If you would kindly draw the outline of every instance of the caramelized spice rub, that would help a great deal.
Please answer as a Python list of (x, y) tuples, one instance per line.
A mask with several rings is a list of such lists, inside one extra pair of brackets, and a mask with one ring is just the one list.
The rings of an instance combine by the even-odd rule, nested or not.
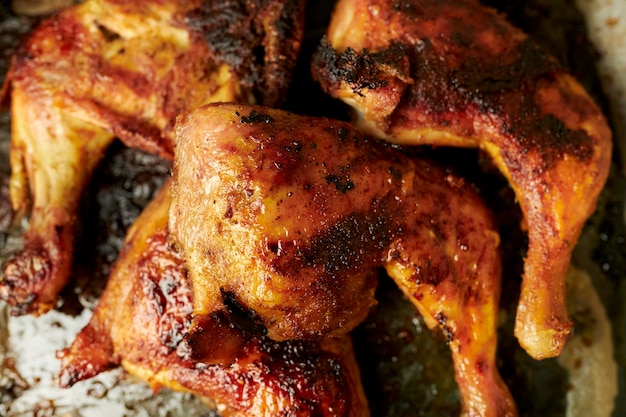
[(612, 149), (611, 132), (601, 111), (579, 83), (552, 58), (502, 16), (473, 0), (415, 0), (398, 2), (390, 0), (340, 0), (337, 4), (325, 38), (312, 64), (313, 74), (325, 91), (351, 105), (355, 111), (355, 123), (367, 132), (396, 143), (414, 145), (477, 147), (489, 154), (515, 192), (525, 218), (529, 241), (516, 324), (516, 336), (530, 355), (538, 359), (555, 356), (561, 352), (569, 335), (571, 324), (565, 303), (565, 276), (573, 248), (586, 220), (595, 209), (596, 201), (608, 175)]
[(13, 60), (6, 83), (11, 102), (12, 126), (10, 199), (17, 218), (30, 215), (30, 224), (24, 236), (24, 250), (16, 253), (7, 263), (0, 286), (0, 296), (13, 306), (12, 314), (43, 314), (55, 305), (58, 293), (67, 281), (71, 266), (78, 205), (82, 192), (109, 145), (117, 137), (127, 145), (167, 158), (173, 158), (174, 144), (173, 134), (176, 117), (183, 112), (209, 102), (240, 101), (278, 106), (283, 102), (294, 67), (303, 33), (304, 2), (299, 0), (231, 1), (170, 0), (135, 3), (116, 0), (88, 0), (44, 20), (23, 42)]
[[(471, 186), (427, 159), (411, 158), (398, 147), (367, 136), (345, 122), (307, 117), (267, 108), (218, 103), (200, 108), (179, 119), (169, 224), (171, 233), (187, 264), (194, 291), (194, 312), (188, 339), (208, 341), (208, 336), (227, 307), (219, 293), (228, 292), (245, 311), (254, 311), (256, 322), (266, 327), (268, 337), (276, 340), (311, 339), (346, 334), (363, 320), (373, 304), (379, 268), (384, 267), (433, 328), (440, 325), (449, 337), (464, 408), (467, 415), (510, 416), (517, 414), (511, 397), (495, 365), (496, 330), (501, 268), (498, 250), (499, 239), (490, 214)], [(466, 364), (481, 363), (477, 368)]]
[[(188, 325), (191, 320), (192, 290), (182, 257), (170, 246), (167, 229), (167, 212), (169, 204), (169, 185), (167, 183), (138, 219), (130, 231), (123, 250), (90, 322), (78, 335), (72, 346), (61, 352), (62, 365), (60, 380), (61, 386), (69, 386), (112, 367), (121, 365), (130, 373), (146, 381), (155, 389), (165, 387), (202, 396), (216, 405), (223, 416), (347, 416), (361, 417), (369, 415), (349, 337), (319, 341), (297, 341), (275, 342), (260, 334), (249, 331), (228, 365), (193, 360), (186, 355), (185, 346)], [(229, 340), (224, 339), (222, 349), (230, 349)], [(219, 334), (211, 333), (212, 338), (220, 338)], [(223, 353), (214, 350), (216, 357)]]

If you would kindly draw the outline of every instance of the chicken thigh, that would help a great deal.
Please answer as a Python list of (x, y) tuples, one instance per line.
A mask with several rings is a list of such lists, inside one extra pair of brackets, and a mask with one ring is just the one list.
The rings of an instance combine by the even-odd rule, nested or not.
[(12, 314), (42, 314), (55, 305), (57, 294), (67, 281), (71, 263), (78, 202), (82, 191), (109, 144), (116, 136), (127, 144), (168, 158), (173, 158), (173, 128), (177, 114), (208, 102), (223, 101), (258, 102), (275, 106), (283, 100), (297, 56), (303, 29), (304, 1), (295, 0), (255, 1), (175, 0), (140, 2), (112, 0), (88, 0), (44, 21), (25, 41), (14, 58), (5, 87), (11, 98), (12, 126), (10, 197), (18, 218), (30, 214), (30, 224), (24, 236), (24, 248), (7, 263), (0, 286), (0, 296), (12, 306)]
[[(191, 319), (193, 296), (182, 257), (169, 245), (167, 223), (170, 195), (167, 183), (144, 211), (130, 230), (123, 251), (111, 275), (110, 280), (89, 324), (79, 333), (72, 346), (59, 354), (62, 360), (60, 384), (66, 387), (120, 364), (130, 373), (148, 382), (155, 390), (162, 387), (191, 392), (208, 400), (225, 416), (344, 416), (363, 417), (369, 414), (349, 336), (319, 341), (297, 341), (275, 342), (259, 334), (247, 332), (245, 342), (230, 366), (216, 365), (192, 361), (181, 346)], [(229, 341), (222, 340), (227, 347)]]
[(572, 328), (565, 303), (565, 277), (572, 251), (586, 220), (593, 211), (608, 174), (612, 148), (611, 133), (602, 113), (580, 84), (524, 34), (495, 12), (472, 0), (340, 0), (336, 6), (327, 34), (312, 64), (314, 76), (327, 92), (351, 105), (357, 112), (356, 124), (366, 131), (398, 144), (477, 147), (488, 153), (514, 190), (525, 218), (529, 241), (515, 328), (517, 338), (528, 353), (538, 359), (559, 355)]
[(211, 350), (211, 333), (225, 333), (221, 317), (228, 316), (225, 295), (274, 340), (311, 339), (345, 334), (361, 322), (375, 302), (376, 271), (383, 267), (426, 318), (430, 327), (440, 326), (450, 343), (465, 416), (515, 416), (515, 405), (496, 368), (496, 334), (501, 267), (498, 249), (499, 239), (490, 213), (469, 184), (430, 161), (406, 155), (400, 148), (364, 135), (346, 122), (302, 116), (268, 108), (231, 104), (207, 105), (178, 119), (170, 224), (170, 230), (188, 265), (194, 296), (193, 318), (186, 345), (193, 351)]

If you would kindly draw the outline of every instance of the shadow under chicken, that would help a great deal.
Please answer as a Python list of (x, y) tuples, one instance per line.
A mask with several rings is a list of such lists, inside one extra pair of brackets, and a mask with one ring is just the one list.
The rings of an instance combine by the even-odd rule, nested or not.
[[(470, 184), (430, 161), (405, 155), (400, 148), (364, 135), (346, 122), (302, 116), (269, 108), (231, 104), (206, 105), (180, 118), (178, 123), (169, 229), (187, 264), (193, 285), (193, 321), (186, 341), (193, 355), (204, 360), (204, 351), (212, 352), (210, 335), (224, 330), (219, 318), (227, 315), (221, 293), (227, 293), (274, 340), (308, 340), (346, 334), (363, 320), (374, 303), (377, 271), (383, 267), (419, 310), (431, 328), (439, 326), (450, 344), (465, 415), (512, 416), (517, 414), (509, 392), (499, 376), (496, 364), (496, 333), (501, 270), (498, 235), (491, 214)], [(229, 330), (236, 339), (237, 330)]]
[(519, 342), (530, 355), (538, 359), (555, 356), (562, 351), (572, 325), (565, 303), (565, 276), (572, 252), (586, 220), (595, 209), (597, 198), (608, 176), (612, 147), (611, 133), (603, 114), (580, 84), (522, 32), (507, 22), (502, 16), (472, 0), (411, 0), (407, 1), (375, 0), (339, 0), (326, 35), (312, 64), (313, 75), (327, 92), (351, 105), (356, 111), (355, 123), (365, 131), (398, 144), (468, 147), (477, 147), (487, 153), (513, 188), (524, 216), (529, 239), (515, 329)]
[[(192, 361), (182, 344), (191, 320), (193, 296), (182, 257), (170, 244), (167, 226), (170, 197), (169, 183), (166, 183), (129, 231), (124, 248), (90, 322), (77, 336), (72, 346), (59, 353), (62, 363), (60, 385), (67, 387), (113, 367), (121, 366), (130, 373), (148, 382), (154, 390), (165, 387), (201, 396), (220, 411), (222, 416), (365, 416), (369, 414), (349, 335), (317, 341), (295, 341), (277, 342), (252, 331), (246, 331), (246, 341), (228, 366)], [(229, 347), (228, 336), (213, 335), (225, 348)]]
[(43, 21), (23, 43), (13, 59), (4, 87), (11, 100), (12, 126), (10, 197), (16, 220), (29, 215), (29, 225), (24, 235), (24, 247), (4, 266), (4, 276), (0, 282), (0, 296), (12, 306), (12, 314), (43, 314), (55, 305), (58, 292), (66, 283), (70, 272), (78, 203), (82, 192), (106, 149), (116, 137), (128, 145), (168, 158), (173, 158), (173, 129), (176, 118), (181, 112), (214, 101), (238, 101), (279, 106), (285, 95), (297, 57), (303, 31), (304, 1), (295, 0), (255, 1), (178, 1), (128, 2), (112, 0), (89, 0)]

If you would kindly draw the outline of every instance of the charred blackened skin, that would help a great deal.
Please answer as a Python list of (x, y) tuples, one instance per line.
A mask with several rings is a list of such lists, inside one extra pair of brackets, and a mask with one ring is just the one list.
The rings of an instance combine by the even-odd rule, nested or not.
[(295, 250), (302, 255), (286, 263), (281, 257), (276, 258), (272, 266), (281, 273), (286, 275), (295, 270), (299, 270), (305, 267), (320, 266), (324, 272), (336, 276), (341, 276), (351, 270), (363, 267), (364, 254), (377, 252), (387, 246), (393, 237), (391, 230), (398, 229), (388, 212), (389, 208), (388, 203), (382, 202), (379, 205), (378, 215), (371, 213), (355, 213), (342, 219), (326, 231), (311, 238), (308, 245), (290, 249), (290, 243), (283, 242), (284, 250), (289, 251)]
[[(467, 57), (457, 67), (451, 66), (439, 58), (439, 52), (435, 50), (429, 40), (425, 39), (414, 48), (405, 48), (410, 60), (411, 76), (416, 83), (408, 88), (419, 91), (419, 97), (428, 108), (440, 112), (461, 111), (471, 105), (478, 106), (480, 113), (499, 114), (504, 121), (501, 130), (525, 149), (538, 149), (543, 156), (546, 170), (554, 165), (564, 152), (584, 162), (593, 156), (593, 139), (583, 130), (571, 130), (553, 115), (542, 111), (535, 100), (511, 101), (511, 94), (530, 91), (539, 80), (550, 80), (555, 72), (561, 71), (561, 67), (531, 40), (524, 41), (518, 47), (505, 56), (495, 60), (487, 60), (472, 56)], [(447, 89), (432, 88), (433, 85), (444, 85), (450, 82), (452, 86), (446, 94), (440, 94)], [(517, 115), (507, 119), (506, 115)]]
[[(303, 21), (304, 2), (300, 0), (290, 0), (280, 4), (280, 15), (275, 14), (276, 8), (272, 4), (272, 0), (251, 0), (246, 2), (236, 1), (205, 1), (185, 16), (188, 27), (204, 39), (213, 53), (215, 61), (219, 64), (228, 64), (233, 72), (239, 75), (243, 86), (252, 90), (266, 103), (275, 103), (282, 100), (276, 95), (279, 90), (286, 87), (291, 77), (290, 71), (281, 67), (286, 63), (295, 64), (298, 53), (298, 45), (290, 41), (303, 32)], [(279, 45), (275, 43), (274, 37), (281, 41)]]
[[(182, 341), (191, 323), (191, 309), (192, 297), (191, 290), (181, 284), (186, 278), (186, 269), (179, 267), (184, 262), (177, 251), (171, 250), (166, 231), (150, 237), (147, 250), (138, 262), (141, 286), (146, 299), (151, 301), (150, 305), (156, 315), (160, 317), (158, 330), (163, 349), (163, 354), (168, 354), (174, 351)], [(165, 259), (171, 261), (171, 265), (165, 266)], [(167, 307), (175, 304), (179, 308), (173, 309)]]
[[(262, 30), (252, 19), (248, 4), (244, 5), (242, 2), (230, 1), (219, 2), (215, 1), (202, 2), (201, 6), (187, 14), (187, 23), (191, 29), (201, 34), (215, 54), (218, 62), (225, 63), (231, 66), (239, 73), (244, 74), (243, 68), (247, 68), (249, 73), (245, 81), (249, 87), (257, 83), (262, 79), (263, 70), (262, 39)], [(253, 1), (255, 7), (261, 7), (260, 1)]]
[(2, 299), (11, 305), (11, 315), (18, 316), (37, 312), (40, 307), (36, 304), (42, 301), (38, 297), (49, 284), (54, 269), (54, 265), (46, 248), (40, 247), (27, 248), (24, 252), (10, 258), (5, 267), (5, 272), (2, 278), (3, 288), (0, 297)]
[(270, 124), (274, 121), (269, 115), (255, 111), (251, 111), (248, 116), (241, 116), (240, 121), (244, 124), (250, 124), (259, 123)]
[[(542, 111), (535, 100), (511, 100), (513, 96), (521, 93), (525, 95), (530, 94), (537, 82), (548, 82), (562, 67), (531, 40), (526, 40), (506, 55), (494, 60), (486, 60), (482, 57), (468, 56), (455, 66), (441, 59), (440, 52), (433, 47), (429, 39), (423, 39), (413, 47), (393, 41), (386, 49), (378, 51), (364, 50), (358, 53), (350, 47), (339, 53), (328, 43), (327, 39), (323, 39), (314, 60), (314, 64), (331, 83), (347, 82), (357, 95), (365, 88), (374, 89), (386, 87), (389, 68), (393, 68), (398, 78), (406, 82), (411, 92), (411, 105), (427, 108), (433, 115), (440, 114), (439, 122), (445, 127), (448, 114), (462, 113), (468, 107), (476, 106), (480, 113), (498, 115), (502, 122), (501, 131), (519, 144), (520, 148), (539, 151), (543, 159), (543, 169), (550, 169), (565, 153), (581, 161), (589, 160), (593, 155), (593, 140), (583, 129), (571, 130), (560, 120)], [(409, 74), (401, 65), (408, 58)], [(395, 111), (390, 116), (391, 121), (398, 117)], [(380, 73), (378, 68), (385, 68), (386, 73)], [(507, 115), (516, 115), (512, 119)]]
[[(478, 408), (495, 407), (492, 415), (514, 415), (514, 406), (494, 366), (488, 376), (475, 377), (475, 371), (464, 365), (476, 356), (495, 361), (495, 328), (500, 278), (498, 238), (490, 212), (467, 183), (448, 179), (452, 173), (425, 159), (411, 157), (342, 121), (308, 117), (264, 107), (222, 103), (204, 106), (187, 115), (178, 126), (177, 158), (174, 171), (169, 229), (188, 260), (190, 275), (199, 291), (194, 292), (194, 319), (224, 308), (224, 300), (206, 292), (210, 285), (235, 291), (238, 303), (256, 311), (274, 340), (313, 339), (344, 334), (360, 324), (375, 303), (375, 292), (379, 268), (384, 268), (412, 300), (422, 299), (418, 307), (431, 318), (439, 312), (447, 317), (444, 323), (452, 338), (459, 383), (468, 402), (480, 404)], [(249, 204), (237, 204), (235, 218), (245, 220), (247, 228), (242, 234), (240, 226), (220, 228), (226, 203), (215, 206), (212, 200), (240, 193), (247, 187), (253, 187), (267, 209), (262, 211)], [(272, 116), (272, 124), (243, 125), (239, 118), (254, 111)], [(317, 147), (303, 146), (299, 154), (284, 151), (294, 142), (294, 131), (300, 141), (315, 141)], [(338, 191), (336, 181), (345, 185), (346, 179), (354, 183), (353, 192)], [(201, 320), (189, 333), (214, 330)], [(466, 298), (466, 287), (476, 287), (483, 296)], [(219, 265), (204, 254), (208, 251), (221, 253)], [(470, 345), (456, 335), (475, 334)], [(251, 262), (242, 262), (242, 250), (254, 257)], [(211, 189), (209, 194), (198, 195), (197, 189)], [(207, 154), (213, 162), (205, 164)], [(220, 187), (205, 186), (218, 182)], [(197, 227), (200, 218), (205, 227)]]
[[(41, 22), (16, 49), (4, 86), (0, 91), (0, 101), (11, 99), (12, 121), (26, 120), (31, 112), (41, 115), (36, 122), (26, 124), (12, 137), (10, 195), (11, 203), (16, 212), (15, 221), (30, 214), (30, 223), (24, 238), (24, 246), (7, 265), (10, 277), (0, 281), (0, 296), (14, 305), (13, 314), (43, 314), (56, 305), (59, 291), (67, 284), (73, 260), (74, 238), (81, 222), (77, 222), (83, 192), (106, 150), (117, 136), (125, 144), (172, 160), (174, 152), (173, 134), (177, 115), (210, 101), (252, 101), (278, 107), (284, 102), (303, 34), (304, 0), (189, 1), (167, 0), (154, 1), (149, 8), (122, 0), (92, 0), (70, 7)], [(121, 21), (134, 21), (127, 34), (119, 31)], [(45, 153), (60, 155), (52, 161)], [(217, 76), (225, 70), (230, 76)], [(18, 285), (27, 289), (20, 293)]]
[(349, 178), (348, 176), (342, 176), (329, 174), (325, 178), (327, 183), (329, 184), (333, 183), (338, 191), (344, 194), (349, 191), (354, 189), (355, 185)]
[(374, 89), (387, 86), (388, 80), (379, 76), (379, 67), (384, 66), (394, 68), (402, 75), (408, 79), (408, 74), (404, 74), (398, 64), (405, 56), (405, 47), (399, 43), (394, 43), (387, 49), (377, 52), (371, 52), (367, 50), (357, 53), (353, 48), (348, 48), (339, 55), (324, 36), (321, 42), (321, 46), (314, 58), (314, 66), (323, 67), (326, 74), (332, 82), (346, 81), (350, 84), (354, 92), (358, 94), (365, 88)]
[[(479, 57), (471, 56), (461, 61), (459, 66), (453, 69), (454, 78), (452, 82), (456, 88), (466, 89), (468, 94), (475, 92), (488, 93), (500, 93), (508, 91), (515, 91), (536, 79), (562, 70), (561, 66), (533, 41), (528, 38), (509, 54), (492, 61), (487, 61)], [(417, 52), (410, 55), (412, 68), (419, 68), (422, 55), (426, 54), (430, 58), (434, 58), (436, 53), (432, 44), (429, 39), (422, 39), (422, 43), (413, 50)]]
[(439, 324), (446, 339), (449, 343), (453, 341), (454, 339), (454, 333), (451, 328), (447, 325), (447, 317), (442, 313), (438, 313), (435, 317), (435, 318)]

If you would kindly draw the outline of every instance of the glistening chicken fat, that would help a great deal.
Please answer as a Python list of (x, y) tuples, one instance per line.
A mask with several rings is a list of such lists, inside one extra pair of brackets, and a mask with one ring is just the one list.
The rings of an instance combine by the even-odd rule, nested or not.
[(350, 104), (356, 111), (355, 123), (362, 129), (392, 142), (408, 145), (475, 147), (487, 152), (514, 189), (525, 218), (529, 241), (515, 330), (520, 343), (532, 357), (539, 359), (556, 356), (563, 350), (572, 326), (565, 303), (565, 276), (572, 252), (585, 222), (595, 209), (597, 198), (608, 176), (612, 149), (611, 131), (601, 111), (580, 84), (522, 32), (497, 13), (474, 0), (405, 0), (340, 0), (337, 4), (325, 39), (312, 63), (314, 76), (328, 93)]
[(124, 2), (112, 0), (89, 0), (47, 19), (32, 32), (15, 55), (7, 79), (11, 102), (12, 126), (10, 198), (17, 217), (30, 215), (30, 224), (24, 236), (24, 248), (6, 264), (0, 287), (0, 296), (12, 306), (11, 314), (43, 314), (56, 305), (58, 292), (67, 284), (71, 266), (78, 208), (82, 192), (107, 148), (117, 136), (127, 145), (172, 159), (174, 119), (181, 113), (208, 102), (239, 101), (279, 106), (284, 99), (298, 53), (303, 33), (304, 1), (296, 0), (214, 2), (197, 0), (149, 2)]
[[(169, 242), (167, 227), (170, 190), (167, 182), (130, 229), (122, 253), (111, 274), (108, 284), (88, 325), (82, 330), (69, 348), (60, 353), (62, 364), (59, 383), (66, 387), (106, 370), (120, 365), (131, 374), (147, 381), (155, 391), (162, 387), (189, 392), (207, 399), (218, 408), (223, 417), (313, 416), (367, 417), (369, 413), (349, 335), (318, 341), (297, 341), (275, 342), (257, 333), (247, 333), (241, 348), (233, 358), (234, 364), (226, 366), (192, 361), (179, 349), (191, 320), (193, 296), (183, 260)], [(222, 339), (222, 349), (228, 349), (228, 339)]]
[[(427, 159), (408, 157), (398, 148), (358, 132), (351, 124), (329, 119), (317, 119), (268, 108), (230, 104), (215, 104), (201, 107), (178, 120), (169, 225), (171, 233), (186, 262), (193, 285), (193, 321), (186, 340), (192, 349), (199, 338), (202, 346), (222, 341), (210, 337), (215, 327), (221, 332), (222, 324), (213, 318), (226, 309), (220, 293), (228, 293), (274, 340), (307, 339), (344, 335), (361, 322), (373, 304), (377, 269), (383, 267), (424, 316), (430, 326), (442, 328), (452, 351), (464, 415), (515, 416), (517, 410), (496, 366), (496, 332), (501, 269), (497, 234), (490, 212), (469, 184)], [(195, 359), (206, 360), (201, 353)]]

